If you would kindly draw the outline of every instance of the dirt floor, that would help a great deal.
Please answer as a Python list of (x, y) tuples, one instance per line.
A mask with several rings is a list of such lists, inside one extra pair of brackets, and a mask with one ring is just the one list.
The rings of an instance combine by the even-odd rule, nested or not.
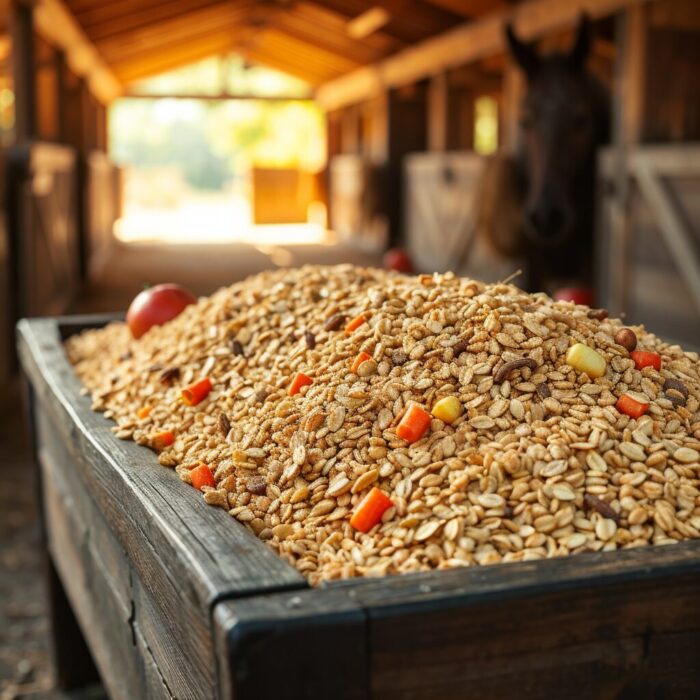
[(107, 697), (101, 687), (90, 687), (75, 693), (65, 694), (56, 689), (52, 671), (48, 640), (49, 634), (35, 490), (34, 472), (20, 406), (21, 400), (18, 382), (14, 382), (5, 393), (5, 406), (0, 409), (0, 700), (43, 698), (51, 700), (103, 700)]
[(34, 479), (21, 416), (17, 409), (19, 398), (18, 386), (13, 386), (8, 407), (2, 413), (0, 420), (0, 444), (3, 448), (0, 470), (0, 699), (44, 697), (52, 686), (47, 647), (47, 624), (39, 542), (39, 530), (36, 513)]

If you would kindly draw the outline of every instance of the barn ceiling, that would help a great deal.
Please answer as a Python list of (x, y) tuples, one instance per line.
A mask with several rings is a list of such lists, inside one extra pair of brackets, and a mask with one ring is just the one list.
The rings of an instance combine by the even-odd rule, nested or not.
[(124, 84), (172, 69), (211, 55), (236, 51), (251, 60), (292, 74), (316, 86), (366, 65), (374, 63), (410, 45), (490, 12), (516, 4), (517, 0), (377, 0), (370, 2), (355, 0), (112, 0), (63, 0), (66, 6), (116, 77)]

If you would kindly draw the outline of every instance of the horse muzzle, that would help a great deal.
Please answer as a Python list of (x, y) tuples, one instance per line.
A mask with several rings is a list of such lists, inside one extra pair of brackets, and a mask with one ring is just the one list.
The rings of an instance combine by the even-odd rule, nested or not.
[(525, 221), (524, 232), (526, 237), (531, 243), (544, 247), (555, 247), (567, 242), (571, 238), (574, 227), (573, 217), (571, 210), (557, 203), (539, 202), (537, 204), (528, 208), (525, 214)]

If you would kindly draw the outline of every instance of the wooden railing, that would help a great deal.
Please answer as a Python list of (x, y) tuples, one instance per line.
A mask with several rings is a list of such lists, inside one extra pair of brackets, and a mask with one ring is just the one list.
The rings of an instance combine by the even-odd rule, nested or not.
[(603, 303), (614, 316), (624, 312), (627, 322), (644, 324), (648, 329), (664, 337), (681, 342), (684, 346), (700, 348), (700, 143), (657, 146), (639, 146), (623, 150), (608, 149), (600, 158), (601, 194), (599, 237), (599, 286)]
[(113, 234), (114, 223), (121, 214), (121, 173), (105, 152), (94, 150), (81, 159), (81, 237), (81, 256), (82, 272), (84, 276), (89, 275), (89, 266), (95, 267), (107, 257), (114, 241)]
[(8, 153), (8, 225), (12, 276), (11, 283), (13, 302), (12, 317), (51, 315), (64, 313), (76, 294), (80, 285), (81, 253), (77, 199), (77, 156), (73, 148), (45, 143), (34, 143), (10, 149)]

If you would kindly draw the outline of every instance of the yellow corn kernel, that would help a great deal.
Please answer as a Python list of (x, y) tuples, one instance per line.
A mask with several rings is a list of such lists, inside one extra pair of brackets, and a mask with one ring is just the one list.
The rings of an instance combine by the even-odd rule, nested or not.
[(431, 412), (434, 417), (439, 419), (446, 423), (450, 424), (456, 420), (462, 413), (462, 405), (456, 397), (452, 396), (448, 396), (437, 401), (433, 407)]
[(600, 377), (604, 375), (606, 370), (606, 362), (603, 357), (590, 347), (581, 343), (577, 343), (568, 349), (566, 359), (566, 363), (579, 371), (586, 373), (589, 377), (594, 378)]

